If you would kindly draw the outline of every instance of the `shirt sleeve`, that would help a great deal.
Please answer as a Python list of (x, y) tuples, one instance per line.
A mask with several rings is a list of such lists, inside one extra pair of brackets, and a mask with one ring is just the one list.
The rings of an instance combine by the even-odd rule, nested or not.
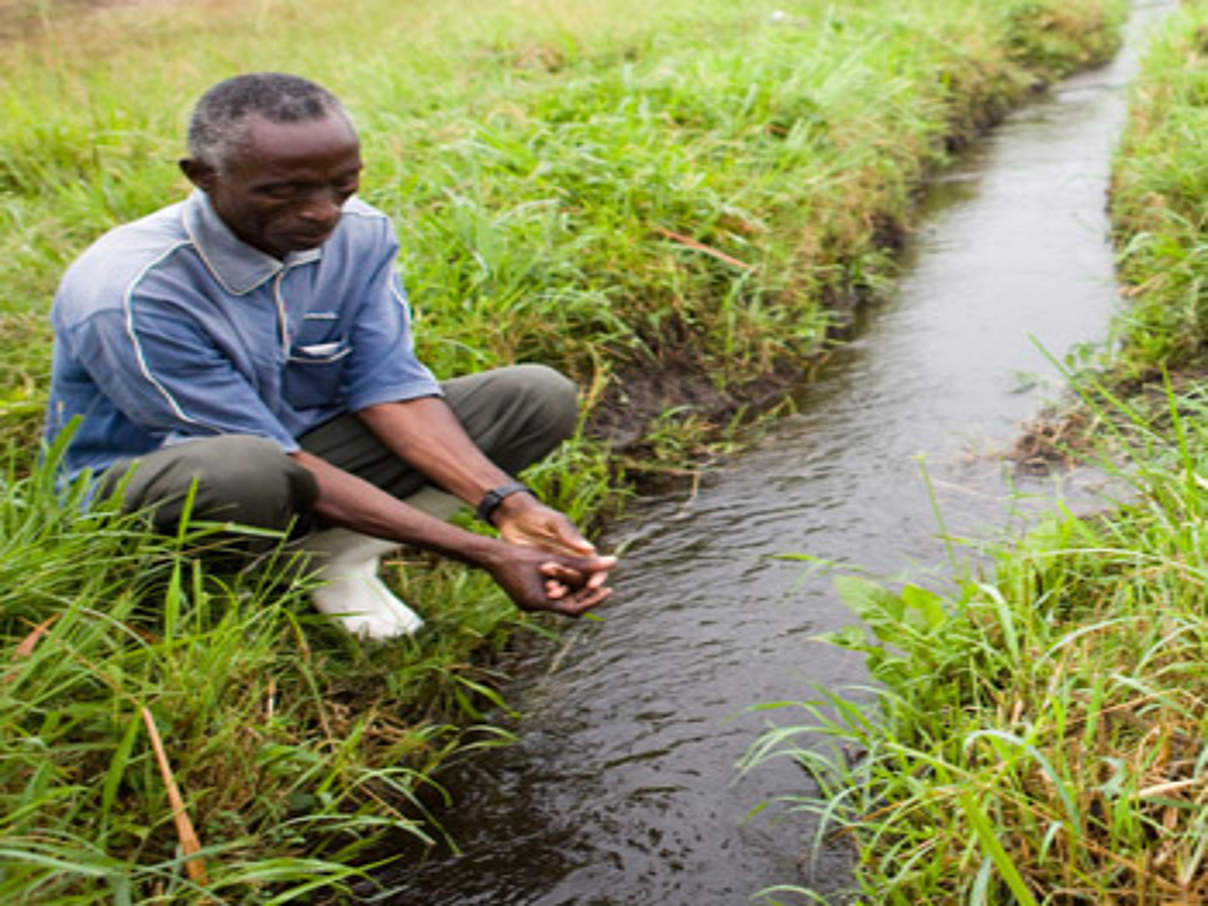
[(347, 367), (343, 374), (344, 396), (351, 411), (358, 411), (380, 403), (443, 395), (440, 386), (427, 367), (416, 358), (410, 324), (409, 304), (394, 265), (398, 246), (391, 229), (382, 259), (368, 281), (350, 332), (352, 350)]
[(115, 311), (100, 312), (76, 327), (71, 338), (75, 354), (104, 395), (133, 423), (165, 444), (229, 433), (249, 434), (275, 440), (287, 454), (301, 448), (261, 400), (249, 382), (198, 325), (186, 317), (135, 296), (125, 315)]

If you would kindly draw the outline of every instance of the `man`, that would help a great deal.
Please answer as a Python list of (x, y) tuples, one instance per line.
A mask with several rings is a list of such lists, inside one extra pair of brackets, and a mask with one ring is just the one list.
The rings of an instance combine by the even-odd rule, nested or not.
[[(190, 505), (195, 516), (296, 532), (326, 584), (314, 594), (315, 605), (358, 634), (383, 639), (415, 631), (421, 621), (376, 578), (377, 556), (406, 542), (487, 570), (519, 607), (578, 615), (607, 597), (606, 576), (616, 559), (599, 556), (564, 515), (543, 505), (512, 476), (565, 439), (577, 420), (575, 387), (559, 374), (539, 366), (519, 366), (438, 383), (414, 355), (406, 302), (394, 265), (398, 245), (387, 217), (355, 197), (362, 168), (357, 133), (339, 101), (322, 87), (296, 76), (261, 72), (229, 79), (208, 90), (193, 112), (182, 170), (196, 188), (188, 199), (107, 233), (68, 268), (51, 314), (56, 338), (46, 435), (49, 442), (80, 416), (64, 458), (67, 471), (102, 475), (102, 489), (123, 488), (125, 507), (152, 511), (156, 526), (168, 531)], [(450, 493), (500, 530), (497, 540), (448, 525)]]

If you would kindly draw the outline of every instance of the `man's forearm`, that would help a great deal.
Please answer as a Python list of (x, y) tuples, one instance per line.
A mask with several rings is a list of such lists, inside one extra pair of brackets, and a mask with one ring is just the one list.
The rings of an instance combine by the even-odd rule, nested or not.
[(465, 531), (407, 505), (384, 491), (308, 452), (300, 451), (290, 456), (314, 476), (319, 486), (319, 493), (312, 512), (321, 522), (386, 539), (414, 545), (469, 564), (485, 567), (499, 554), (500, 541)]
[(414, 545), (486, 570), (518, 606), (530, 610), (550, 610), (571, 615), (580, 614), (608, 596), (611, 590), (603, 586), (603, 580), (616, 559), (595, 556), (567, 556), (525, 544), (516, 544), (465, 531), (421, 512), (358, 477), (308, 452), (301, 451), (289, 455), (314, 476), (320, 489), (312, 511), (322, 522), (390, 540)]
[(511, 480), (511, 476), (494, 464), (471, 440), (448, 405), (440, 398), (426, 397), (417, 399), (374, 406), (356, 413), (369, 430), (393, 452), (435, 484), (473, 506), (477, 504), (486, 492)]

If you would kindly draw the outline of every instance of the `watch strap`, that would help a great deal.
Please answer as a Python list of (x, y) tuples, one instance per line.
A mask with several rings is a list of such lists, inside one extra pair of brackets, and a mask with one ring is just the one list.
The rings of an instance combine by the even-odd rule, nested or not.
[(512, 481), (487, 491), (482, 498), (476, 508), (476, 516), (485, 523), (493, 526), (492, 515), (506, 497), (519, 492), (525, 492), (535, 497), (533, 491), (520, 481)]

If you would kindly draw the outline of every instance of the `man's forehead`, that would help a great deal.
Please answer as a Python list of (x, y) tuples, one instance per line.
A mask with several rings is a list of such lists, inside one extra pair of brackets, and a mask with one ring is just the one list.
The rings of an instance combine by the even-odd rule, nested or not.
[(355, 155), (359, 152), (359, 142), (356, 133), (346, 118), (336, 111), (321, 118), (284, 122), (274, 122), (258, 114), (250, 114), (244, 122), (241, 138), (229, 162), (234, 164), (303, 165), (313, 162), (323, 163)]

